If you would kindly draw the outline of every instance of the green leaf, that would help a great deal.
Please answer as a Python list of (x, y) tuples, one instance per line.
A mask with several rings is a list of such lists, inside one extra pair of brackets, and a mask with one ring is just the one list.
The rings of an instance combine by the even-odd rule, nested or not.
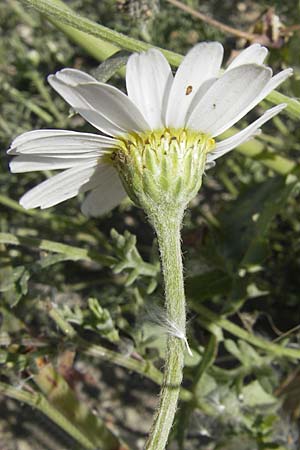
[(225, 272), (218, 270), (213, 270), (202, 274), (186, 278), (185, 285), (187, 296), (191, 298), (195, 298), (203, 300), (208, 299), (216, 295), (226, 295), (231, 289), (232, 284), (232, 280), (230, 276)]
[(34, 376), (34, 381), (46, 397), (50, 404), (65, 417), (65, 419), (78, 429), (78, 432), (87, 437), (89, 441), (93, 443), (95, 447), (100, 447), (104, 450), (113, 450), (119, 448), (121, 444), (118, 438), (107, 427), (101, 419), (99, 415), (95, 415), (91, 413), (84, 403), (80, 402), (77, 398), (74, 391), (70, 387), (63, 377), (57, 372), (56, 372), (51, 364), (44, 364), (39, 367), (38, 374)]
[(124, 271), (128, 271), (128, 275), (125, 284), (128, 287), (132, 285), (138, 278), (142, 276), (151, 278), (150, 282), (148, 286), (147, 292), (151, 292), (157, 287), (157, 278), (160, 272), (160, 267), (158, 259), (152, 263), (144, 261), (136, 247), (136, 237), (127, 231), (125, 231), (124, 235), (119, 234), (115, 229), (111, 229), (111, 236), (113, 244), (113, 248), (115, 253), (117, 262), (113, 265), (113, 272), (118, 274)]
[(195, 373), (193, 380), (193, 383), (196, 390), (199, 383), (200, 383), (203, 375), (207, 370), (213, 364), (217, 354), (218, 348), (218, 339), (213, 335), (212, 334), (205, 348), (202, 358), (200, 362), (196, 368)]
[(255, 380), (243, 388), (242, 392), (243, 398), (243, 403), (247, 406), (252, 408), (266, 406), (279, 406), (279, 402), (277, 398), (270, 394), (265, 391), (257, 380)]
[(28, 282), (30, 275), (27, 269), (23, 266), (14, 267), (8, 267), (1, 269), (0, 274), (0, 292), (4, 293), (4, 298), (7, 303), (12, 307), (16, 306), (22, 297), (22, 296), (26, 294), (28, 289)]
[(81, 260), (90, 261), (94, 261), (101, 264), (105, 266), (110, 266), (115, 263), (115, 259), (109, 256), (99, 254), (99, 252), (69, 245), (58, 242), (30, 237), (18, 236), (12, 234), (6, 233), (0, 233), (0, 244), (7, 244), (19, 246), (21, 245), (37, 249), (60, 254), (65, 256), (67, 259), (75, 261)]
[(216, 233), (217, 241), (216, 245), (220, 248), (224, 259), (231, 261), (231, 270), (235, 273), (242, 267), (247, 268), (260, 265), (266, 256), (268, 242), (266, 233), (274, 217), (285, 205), (288, 198), (294, 190), (297, 181), (288, 182), (288, 179), (281, 177), (276, 177), (268, 179), (265, 183), (253, 185), (238, 197), (238, 199), (231, 204), (229, 209), (218, 217), (223, 229)]
[(106, 83), (112, 76), (126, 65), (130, 53), (122, 50), (116, 53), (107, 59), (93, 71), (93, 76), (100, 82)]
[(262, 359), (253, 347), (244, 341), (240, 340), (236, 343), (236, 342), (230, 339), (226, 339), (224, 342), (225, 347), (228, 352), (235, 356), (236, 359), (240, 361), (242, 365), (246, 368), (254, 368), (262, 366), (267, 364), (267, 358)]

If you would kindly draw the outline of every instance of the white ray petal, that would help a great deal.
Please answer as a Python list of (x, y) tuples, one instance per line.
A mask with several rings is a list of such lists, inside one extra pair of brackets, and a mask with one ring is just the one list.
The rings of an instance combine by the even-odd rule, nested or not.
[(222, 45), (216, 42), (205, 42), (196, 45), (189, 51), (178, 68), (170, 91), (167, 108), (166, 117), (166, 126), (181, 128), (185, 125), (186, 118), (186, 114), (195, 95), (200, 87), (206, 80), (217, 77), (220, 69), (223, 57), (223, 49)]
[(97, 83), (78, 84), (75, 88), (82, 96), (94, 109), (102, 114), (109, 120), (117, 124), (121, 128), (129, 132), (134, 131), (138, 132), (142, 131), (149, 130), (150, 126), (145, 120), (142, 114), (131, 100), (122, 92), (114, 87), (107, 84), (95, 82)]
[(259, 44), (254, 44), (241, 51), (238, 56), (234, 58), (227, 68), (227, 71), (244, 64), (263, 64), (264, 61), (268, 53), (268, 51), (266, 47), (264, 47)]
[[(285, 69), (276, 75), (272, 77), (262, 90), (259, 95), (250, 102), (240, 114), (237, 120), (236, 119), (229, 125), (231, 126), (243, 117), (257, 105), (271, 92), (279, 86), (283, 82), (293, 74), (293, 69)], [(224, 127), (221, 131), (216, 132), (214, 136), (216, 136), (220, 134), (224, 131), (230, 127), (228, 126)]]
[(59, 136), (68, 135), (74, 133), (73, 131), (56, 129), (43, 129), (39, 130), (34, 130), (22, 133), (22, 134), (16, 137), (13, 141), (11, 145), (11, 148), (17, 147), (17, 146), (25, 144), (29, 141), (31, 142), (32, 141), (36, 139), (44, 138), (54, 136)]
[(289, 68), (280, 72), (271, 78), (271, 79), (267, 84), (258, 97), (255, 101), (255, 103), (251, 108), (251, 109), (262, 100), (271, 92), (274, 90), (282, 83), (288, 78), (293, 75), (293, 69)]
[(18, 156), (11, 161), (9, 165), (10, 169), (12, 173), (22, 173), (31, 171), (50, 170), (65, 169), (77, 166), (81, 166), (86, 163), (94, 161), (96, 165), (99, 155), (96, 153), (92, 153), (88, 154), (84, 153), (85, 154), (77, 154), (75, 158), (64, 158), (60, 156), (55, 156), (25, 155)]
[(187, 111), (186, 116), (186, 121), (187, 123), (193, 111), (196, 107), (202, 98), (208, 91), (218, 79), (216, 76), (215, 78), (211, 78), (205, 81), (200, 87), (197, 92), (194, 96)]
[(61, 155), (65, 157), (72, 157), (77, 153), (82, 153), (97, 152), (100, 154), (104, 153), (109, 149), (116, 147), (116, 141), (112, 138), (90, 133), (82, 133), (64, 130), (36, 130), (34, 131), (26, 132), (16, 138), (12, 143), (7, 153), (14, 155), (23, 154), (30, 154), (51, 155), (55, 154), (55, 156)]
[(209, 170), (214, 167), (216, 166), (216, 165), (215, 161), (211, 161), (207, 160), (205, 164), (205, 171)]
[(60, 80), (54, 75), (48, 76), (48, 81), (52, 88), (57, 91), (72, 108), (78, 113), (87, 121), (96, 128), (106, 134), (112, 136), (116, 136), (121, 135), (126, 133), (126, 130), (120, 127), (115, 123), (107, 119), (102, 113), (95, 110), (92, 107), (79, 93), (75, 87), (71, 85), (68, 85)]
[[(262, 90), (258, 96), (251, 101), (239, 115), (237, 121), (236, 119), (230, 123), (230, 127), (231, 126), (239, 120), (244, 116), (263, 100), (266, 96), (274, 90), (283, 82), (293, 74), (293, 69), (285, 69), (276, 75), (272, 77)], [(222, 127), (224, 128), (215, 132), (214, 137), (220, 134), (224, 131), (229, 128), (228, 124), (227, 126)]]
[(217, 143), (216, 148), (213, 152), (208, 153), (207, 158), (207, 163), (210, 163), (215, 160), (227, 153), (238, 146), (251, 139), (255, 136), (260, 132), (259, 128), (273, 117), (282, 111), (287, 105), (286, 104), (282, 104), (268, 110), (259, 118), (247, 127), (229, 138)]
[(85, 83), (74, 85), (74, 83), (68, 84), (59, 79), (56, 74), (48, 76), (48, 82), (73, 108), (77, 112), (86, 120), (101, 131), (112, 136), (117, 136), (125, 134), (130, 131), (142, 131), (150, 128), (144, 119), (142, 115), (135, 106), (128, 98), (127, 96), (117, 89), (103, 83)]
[(69, 84), (75, 86), (80, 83), (94, 82), (98, 82), (95, 78), (88, 74), (79, 70), (66, 68), (67, 69), (63, 69), (55, 74), (56, 77), (63, 82), (67, 84)]
[(158, 129), (164, 126), (163, 117), (164, 102), (173, 80), (172, 72), (169, 64), (161, 52), (155, 49), (150, 50), (139, 54), (135, 53), (131, 55), (127, 63), (126, 70), (126, 84), (128, 96), (143, 114), (152, 129)]
[(68, 169), (61, 173), (52, 177), (38, 185), (26, 193), (20, 200), (20, 204), (27, 209), (39, 207), (43, 209), (57, 204), (76, 196), (81, 191), (85, 192), (85, 185), (90, 179), (95, 171), (96, 165), (95, 160), (82, 165)]
[(82, 205), (81, 209), (83, 213), (87, 216), (97, 217), (106, 213), (121, 203), (121, 202), (127, 195), (123, 187), (118, 174), (114, 168), (110, 166), (107, 171), (102, 178), (100, 176), (96, 177), (101, 180), (101, 183), (87, 195)]
[(225, 73), (219, 80), (215, 82), (207, 93), (202, 98), (192, 113), (188, 121), (188, 126), (192, 128), (209, 134), (213, 137), (222, 133), (233, 125), (258, 103), (257, 99), (269, 81), (272, 75), (272, 71), (268, 68), (256, 65), (241, 65)]
[(84, 186), (84, 192), (92, 190), (96, 188), (101, 185), (105, 184), (109, 188), (110, 184), (114, 184), (114, 178), (116, 171), (111, 164), (108, 163), (102, 160), (100, 160), (96, 167), (94, 172), (88, 181)]

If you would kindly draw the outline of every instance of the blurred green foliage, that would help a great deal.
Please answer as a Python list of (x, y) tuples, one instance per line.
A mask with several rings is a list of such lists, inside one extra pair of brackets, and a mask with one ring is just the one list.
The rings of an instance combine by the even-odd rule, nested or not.
[[(0, 3), (0, 141), (1, 145), (0, 174), (0, 294), (1, 298), (0, 357), (1, 383), (34, 396), (21, 400), (30, 403), (38, 392), (58, 410), (57, 405), (37, 380), (41, 375), (40, 361), (50, 362), (76, 392), (81, 403), (92, 409), (97, 407), (97, 415), (111, 424), (112, 430), (128, 440), (130, 448), (141, 448), (137, 430), (126, 431), (127, 423), (101, 401), (103, 392), (96, 383), (88, 390), (89, 382), (79, 371), (80, 362), (97, 380), (107, 364), (112, 375), (121, 366), (124, 370), (118, 382), (126, 387), (134, 371), (146, 377), (134, 379), (130, 388), (135, 396), (130, 408), (150, 408), (153, 386), (146, 383), (147, 378), (159, 384), (165, 336), (147, 311), (162, 306), (163, 290), (154, 235), (142, 212), (126, 202), (104, 218), (87, 220), (80, 214), (78, 198), (46, 211), (25, 211), (16, 203), (22, 194), (48, 174), (10, 175), (5, 151), (13, 137), (24, 131), (41, 128), (64, 128), (87, 131), (92, 128), (77, 116), (69, 115), (68, 106), (46, 85), (46, 75), (62, 67), (74, 67), (109, 78), (119, 67), (117, 63), (111, 71), (76, 46), (44, 18), (13, 0)], [(251, 159), (233, 151), (206, 174), (203, 187), (186, 214), (183, 235), (186, 287), (190, 319), (187, 332), (194, 357), (187, 356), (182, 401), (169, 445), (169, 449), (192, 450), (295, 450), (299, 448), (299, 424), (300, 390), (291, 383), (297, 378), (300, 355), (299, 332), (300, 252), (300, 216), (298, 171), (283, 177), (260, 163), (261, 156)], [(67, 3), (83, 15), (123, 33), (181, 53), (198, 41), (217, 39), (224, 43), (226, 54), (247, 44), (243, 40), (226, 37), (218, 30), (183, 13), (167, 3), (154, 0), (102, 1), (74, 0)], [(287, 27), (298, 23), (300, 9), (297, 1), (237, 2), (199, 2), (195, 0), (185, 3), (237, 28), (247, 29), (270, 5)], [(299, 164), (300, 130), (297, 121), (283, 114), (265, 126), (259, 139), (264, 151), (287, 157)], [(291, 65), (295, 71), (295, 77), (282, 88), (284, 93), (292, 97), (299, 97), (300, 43), (299, 30), (291, 33), (280, 48), (272, 48), (270, 62), (276, 70)], [(63, 432), (48, 426), (50, 436), (43, 448), (76, 448), (67, 424)], [(218, 316), (248, 332), (246, 340), (196, 313), (198, 305), (203, 305)], [(277, 354), (257, 346), (252, 335), (278, 344)], [(14, 427), (0, 415), (0, 428), (18, 440), (20, 429)], [(299, 350), (298, 358), (287, 357), (281, 350), (283, 346)], [(107, 382), (111, 400), (120, 394), (119, 387)], [(32, 448), (42, 449), (34, 433), (26, 438)], [(123, 77), (115, 73), (110, 82), (124, 88)], [(16, 390), (11, 392), (0, 387), (4, 394), (20, 400)], [(10, 406), (4, 396), (1, 403), (5, 412)], [(3, 448), (22, 448), (10, 446), (8, 438)], [(80, 430), (88, 437), (88, 426)], [(65, 357), (71, 353), (75, 359)]]

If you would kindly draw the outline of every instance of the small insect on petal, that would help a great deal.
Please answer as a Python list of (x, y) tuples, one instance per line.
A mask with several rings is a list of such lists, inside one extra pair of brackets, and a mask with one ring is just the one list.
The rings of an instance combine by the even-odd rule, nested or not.
[(192, 93), (193, 88), (190, 84), (189, 86), (187, 86), (185, 94), (187, 96)]

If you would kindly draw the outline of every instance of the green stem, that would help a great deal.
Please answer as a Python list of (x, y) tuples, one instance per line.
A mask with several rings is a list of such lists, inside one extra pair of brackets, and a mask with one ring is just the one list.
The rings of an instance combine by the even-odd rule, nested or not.
[(287, 105), (286, 109), (284, 111), (289, 113), (292, 117), (298, 120), (299, 119), (300, 105), (299, 101), (293, 98), (287, 96), (277, 91), (273, 91), (265, 98), (273, 104), (275, 104), (286, 103)]
[(40, 393), (31, 393), (11, 386), (5, 383), (0, 382), (0, 393), (14, 399), (27, 404), (39, 410), (49, 418), (67, 433), (71, 436), (85, 449), (89, 449), (94, 450), (95, 446), (78, 428), (46, 400), (46, 398)]
[[(160, 250), (162, 267), (164, 278), (167, 322), (172, 324), (185, 335), (186, 320), (184, 287), (183, 278), (183, 271), (180, 241), (180, 231), (181, 217), (174, 220), (165, 217), (157, 220), (152, 220), (157, 235)], [(167, 352), (163, 382), (160, 394), (159, 404), (149, 436), (145, 446), (145, 450), (164, 450), (166, 446), (175, 415), (182, 379), (184, 360), (184, 341), (173, 335), (168, 335)]]
[[(112, 55), (120, 50), (120, 48), (112, 43), (78, 30), (59, 21), (54, 18), (48, 16), (48, 20), (57, 28), (60, 30), (79, 46), (84, 49), (87, 53), (99, 61), (102, 61), (108, 58)], [(53, 5), (55, 5), (67, 11), (72, 12), (71, 8), (62, 1), (60, 0), (52, 0)]]
[(285, 347), (285, 346), (276, 344), (265, 339), (259, 337), (251, 333), (236, 325), (230, 321), (225, 318), (214, 313), (207, 308), (202, 305), (198, 302), (192, 302), (192, 309), (199, 313), (201, 317), (200, 322), (206, 329), (211, 330), (211, 325), (217, 326), (228, 332), (233, 335), (245, 341), (250, 343), (254, 346), (262, 349), (267, 353), (272, 354), (279, 357), (285, 357), (293, 359), (300, 359), (300, 350), (296, 348)]
[[(24, 4), (32, 7), (52, 20), (58, 21), (68, 26), (90, 35), (104, 40), (120, 48), (123, 48), (129, 51), (144, 51), (154, 46), (110, 29), (104, 26), (94, 22), (75, 13), (71, 10), (61, 6), (61, 3), (53, 0), (21, 0)], [(178, 66), (182, 59), (182, 56), (171, 51), (165, 50), (161, 50), (167, 58), (171, 64)]]

